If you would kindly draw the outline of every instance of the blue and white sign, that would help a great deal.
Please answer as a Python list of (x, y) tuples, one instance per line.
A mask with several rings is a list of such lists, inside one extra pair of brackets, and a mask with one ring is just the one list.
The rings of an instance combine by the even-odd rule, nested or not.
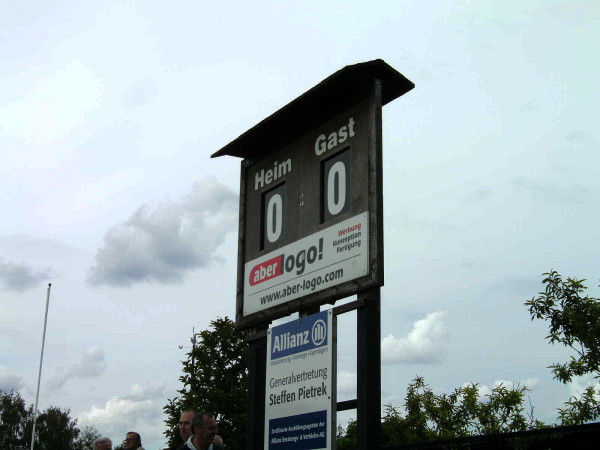
[(265, 449), (273, 450), (282, 449), (331, 449), (334, 437), (335, 423), (335, 379), (334, 367), (335, 349), (333, 334), (333, 313), (328, 310), (269, 329), (267, 352), (265, 411)]

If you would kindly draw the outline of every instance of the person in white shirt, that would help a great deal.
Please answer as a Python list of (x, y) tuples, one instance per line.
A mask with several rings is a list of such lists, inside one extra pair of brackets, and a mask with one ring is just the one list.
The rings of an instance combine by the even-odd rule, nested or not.
[[(177, 450), (208, 450), (213, 443), (213, 441), (218, 430), (218, 425), (212, 414), (206, 413), (198, 413), (192, 418), (191, 425), (192, 435), (183, 446), (182, 446)], [(214, 445), (211, 447), (215, 450), (222, 450), (222, 446)]]

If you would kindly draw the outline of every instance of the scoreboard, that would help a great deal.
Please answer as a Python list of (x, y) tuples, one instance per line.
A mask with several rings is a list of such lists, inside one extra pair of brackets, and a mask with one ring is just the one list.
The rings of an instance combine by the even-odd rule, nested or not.
[(412, 88), (413, 84), (380, 60), (343, 69), (266, 120), (215, 155), (232, 154), (245, 157), (241, 164), (240, 205), (236, 323), (239, 328), (246, 328), (314, 306), (329, 303), (371, 287), (383, 285), (382, 156), (381, 115), (382, 105)]

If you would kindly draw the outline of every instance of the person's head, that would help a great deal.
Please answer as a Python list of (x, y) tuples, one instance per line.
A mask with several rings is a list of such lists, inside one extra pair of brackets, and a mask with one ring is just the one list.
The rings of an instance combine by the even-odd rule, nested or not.
[(216, 434), (213, 439), (213, 444), (217, 445), (218, 446), (222, 447), (224, 446), (223, 441), (220, 435)]
[(193, 443), (196, 448), (200, 450), (207, 449), (210, 444), (212, 443), (218, 429), (217, 423), (212, 414), (206, 413), (198, 413), (192, 418), (191, 425), (193, 436)]
[(100, 437), (94, 441), (94, 450), (111, 450), (113, 449), (111, 440), (109, 438), (105, 437)]
[(196, 411), (192, 410), (187, 410), (182, 413), (180, 418), (179, 425), (180, 435), (183, 441), (186, 442), (192, 434), (191, 423), (192, 418), (196, 415)]
[(125, 443), (125, 449), (136, 449), (142, 446), (141, 442), (141, 438), (139, 434), (136, 432), (131, 431), (126, 434)]

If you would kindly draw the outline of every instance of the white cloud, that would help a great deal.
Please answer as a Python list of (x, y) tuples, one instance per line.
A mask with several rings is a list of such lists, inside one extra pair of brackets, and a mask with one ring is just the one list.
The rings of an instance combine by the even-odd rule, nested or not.
[(9, 262), (0, 262), (0, 282), (4, 285), (5, 289), (18, 291), (22, 291), (36, 287), (41, 283), (51, 278), (52, 274), (51, 269), (46, 269), (41, 271), (33, 268), (25, 264), (17, 264)]
[(131, 186), (143, 178), (143, 170), (139, 168), (114, 172), (93, 182), (87, 182), (81, 185), (78, 192), (74, 195), (72, 207), (74, 210), (86, 208), (95, 207), (108, 199), (113, 199), (123, 192), (125, 186)]
[(526, 387), (530, 390), (532, 390), (536, 388), (539, 383), (539, 379), (536, 377), (532, 377), (534, 378), (529, 378), (525, 379), (520, 382), (520, 385)]
[(536, 377), (532, 378), (528, 378), (517, 382), (506, 380), (498, 379), (494, 381), (493, 386), (496, 387), (503, 385), (506, 389), (511, 389), (519, 387), (524, 387), (530, 390), (532, 390), (536, 387), (540, 380)]
[[(513, 381), (499, 379), (495, 380), (491, 388), (487, 385), (483, 385), (479, 384), (477, 385), (479, 400), (484, 400), (491, 394), (493, 389), (500, 386), (503, 386), (507, 389), (516, 389), (520, 387), (524, 387), (531, 391), (535, 389), (539, 382), (539, 378), (535, 377), (533, 378), (529, 378), (522, 380), (518, 383)], [(467, 387), (472, 385), (474, 383), (468, 382), (463, 383), (462, 387)]]
[(154, 382), (149, 385), (145, 387), (141, 385), (137, 384), (131, 385), (130, 392), (129, 396), (123, 396), (122, 398), (131, 400), (136, 401), (140, 401), (148, 399), (159, 399), (164, 398), (164, 394), (166, 385), (164, 382)]
[(79, 378), (98, 377), (104, 372), (106, 365), (105, 356), (103, 350), (97, 347), (92, 347), (84, 352), (81, 362), (72, 366), (66, 368), (60, 367), (57, 370), (57, 374), (47, 382), (50, 389), (57, 389), (62, 388), (69, 379), (74, 378)]
[(544, 183), (529, 179), (520, 175), (513, 180), (513, 184), (518, 190), (526, 192), (534, 199), (554, 204), (566, 203), (571, 204), (583, 204), (592, 199), (596, 200), (596, 194), (594, 190), (582, 184), (570, 183), (571, 184), (548, 183)]
[(123, 439), (128, 431), (135, 431), (141, 434), (143, 445), (147, 448), (156, 447), (164, 442), (163, 429), (155, 426), (163, 421), (163, 408), (166, 396), (164, 383), (152, 383), (149, 387), (144, 387), (137, 384), (132, 385), (129, 395), (111, 397), (102, 408), (94, 405), (89, 411), (84, 412), (78, 416), (78, 426), (93, 425), (104, 435), (111, 437), (115, 445)]
[(14, 391), (18, 391), (24, 387), (25, 385), (21, 378), (12, 372), (8, 367), (0, 365), (0, 390), (7, 392)]
[(152, 102), (157, 97), (159, 90), (159, 86), (156, 80), (151, 78), (145, 78), (136, 82), (123, 91), (121, 98), (124, 104), (128, 109), (134, 109)]
[[(23, 97), (11, 103), (0, 109), (0, 120), (3, 124), (4, 134), (21, 137), (28, 142), (32, 141), (41, 144), (47, 144), (62, 137), (79, 125), (85, 120), (87, 114), (97, 106), (103, 90), (102, 82), (98, 79), (90, 68), (80, 61), (73, 60), (46, 77), (40, 79), (38, 83)], [(57, 156), (50, 154), (48, 158)]]
[(344, 371), (343, 370), (338, 372), (337, 377), (337, 390), (338, 394), (352, 395), (356, 395), (357, 381), (357, 376), (356, 372)]
[(575, 377), (572, 382), (568, 383), (568, 387), (569, 391), (571, 397), (580, 398), (585, 389), (590, 386), (594, 386), (597, 391), (597, 396), (600, 402), (600, 382), (596, 381), (591, 375), (586, 375), (588, 376)]
[(443, 320), (446, 314), (443, 310), (428, 314), (425, 318), (415, 322), (411, 331), (406, 337), (401, 338), (397, 338), (390, 334), (382, 339), (381, 346), (382, 358), (382, 362), (390, 364), (402, 362), (428, 364), (441, 362), (444, 342), (443, 338), (447, 335), (447, 330)]
[(135, 283), (154, 281), (162, 283), (175, 283), (181, 281), (185, 272), (194, 269), (207, 266), (219, 259), (215, 252), (229, 231), (234, 231), (237, 221), (238, 195), (212, 177), (201, 182), (196, 183), (190, 193), (179, 201), (164, 202), (153, 209), (143, 205), (126, 222), (114, 226), (105, 234), (103, 247), (98, 250), (95, 264), (89, 272), (88, 282), (93, 285), (129, 286)]

